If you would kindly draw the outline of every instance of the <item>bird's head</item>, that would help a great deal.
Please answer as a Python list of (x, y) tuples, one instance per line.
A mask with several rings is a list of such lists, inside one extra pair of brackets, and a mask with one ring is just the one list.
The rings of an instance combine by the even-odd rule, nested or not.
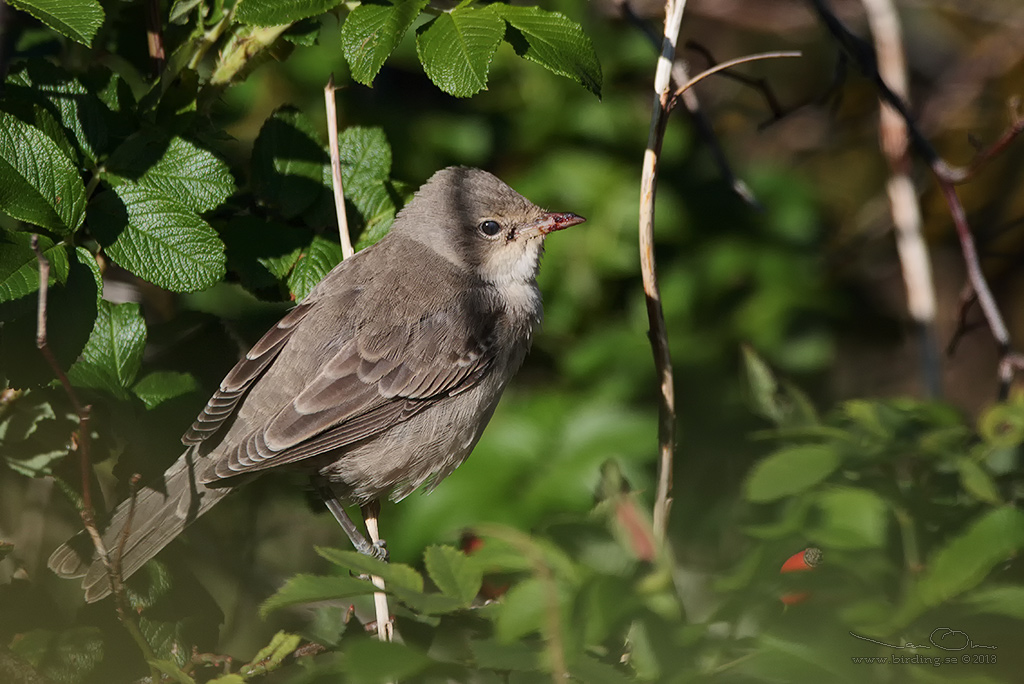
[(471, 269), (483, 280), (498, 285), (532, 281), (536, 275), (546, 234), (583, 222), (584, 218), (572, 213), (549, 212), (535, 205), (492, 174), (479, 169), (464, 167), (449, 167), (434, 174), (419, 190), (398, 216), (393, 229), (424, 244), (457, 265)]

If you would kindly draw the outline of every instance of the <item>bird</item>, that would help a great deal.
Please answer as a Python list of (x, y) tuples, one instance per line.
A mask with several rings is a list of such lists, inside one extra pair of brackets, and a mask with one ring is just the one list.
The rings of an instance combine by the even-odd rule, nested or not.
[[(436, 172), (398, 213), (391, 229), (382, 239), (339, 263), (235, 364), (181, 440), (186, 449), (154, 487), (143, 487), (115, 508), (102, 536), (106, 549), (118, 549), (122, 578), (129, 577), (220, 500), (251, 480), (279, 469), (304, 471), (357, 550), (386, 561), (386, 544), (368, 542), (344, 510), (344, 505), (372, 506), (387, 496), (397, 502), (422, 486), (428, 492), (467, 459), (493, 413), (506, 385), (522, 364), (542, 317), (542, 300), (536, 280), (546, 235), (586, 221), (576, 213), (544, 211), (487, 171), (455, 165)], [(101, 557), (72, 538), (53, 552), (47, 564), (59, 577), (81, 578), (86, 601), (95, 602), (110, 594), (113, 586)]]

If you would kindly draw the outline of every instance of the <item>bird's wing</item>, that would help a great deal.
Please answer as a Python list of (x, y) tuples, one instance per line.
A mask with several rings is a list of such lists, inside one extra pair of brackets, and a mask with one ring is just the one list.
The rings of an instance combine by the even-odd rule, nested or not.
[(194, 445), (202, 442), (215, 433), (234, 412), (241, 398), (278, 355), (298, 325), (307, 315), (314, 306), (313, 302), (307, 302), (298, 305), (287, 314), (253, 346), (244, 358), (237, 363), (220, 384), (219, 388), (210, 399), (191, 427), (182, 437), (182, 442), (187, 445)]
[[(474, 386), (490, 367), (494, 357), (493, 323), (482, 324), (472, 331), (457, 323), (458, 312), (442, 311), (414, 322), (385, 326), (370, 324), (364, 326), (327, 361), (303, 391), (216, 463), (209, 479), (232, 477), (304, 459), (370, 437), (404, 421), (441, 400)], [(476, 318), (491, 321), (490, 316)]]

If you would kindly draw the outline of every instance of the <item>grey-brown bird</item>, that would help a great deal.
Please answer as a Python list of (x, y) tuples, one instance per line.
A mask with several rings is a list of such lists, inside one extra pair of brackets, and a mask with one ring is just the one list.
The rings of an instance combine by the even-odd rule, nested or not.
[[(425, 483), (430, 489), (462, 463), (478, 441), (504, 389), (524, 359), (541, 318), (541, 297), (535, 280), (546, 234), (585, 221), (575, 214), (549, 212), (539, 208), (490, 173), (478, 169), (453, 167), (437, 172), (398, 215), (388, 236), (338, 265), (237, 363), (182, 439), (188, 449), (165, 473), (163, 485), (138, 491), (131, 527), (123, 543), (122, 574), (128, 577), (228, 493), (269, 469), (304, 469), (358, 550), (384, 559), (384, 546), (369, 544), (346, 514), (342, 504), (366, 505), (387, 496), (398, 501)], [(83, 577), (86, 601), (98, 601), (112, 591), (105, 569), (96, 555), (81, 557), (70, 541), (53, 552), (48, 566), (61, 577)], [(102, 537), (108, 550), (119, 546), (130, 509), (127, 500), (117, 507)]]

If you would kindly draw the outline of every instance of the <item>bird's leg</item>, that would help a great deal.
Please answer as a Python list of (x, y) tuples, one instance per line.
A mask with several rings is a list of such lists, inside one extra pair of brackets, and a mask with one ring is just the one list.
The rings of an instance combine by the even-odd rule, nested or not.
[(357, 551), (363, 554), (387, 562), (388, 554), (384, 540), (372, 543), (366, 539), (344, 509), (329, 484), (323, 483), (316, 483), (315, 485), (322, 499), (348, 537)]

